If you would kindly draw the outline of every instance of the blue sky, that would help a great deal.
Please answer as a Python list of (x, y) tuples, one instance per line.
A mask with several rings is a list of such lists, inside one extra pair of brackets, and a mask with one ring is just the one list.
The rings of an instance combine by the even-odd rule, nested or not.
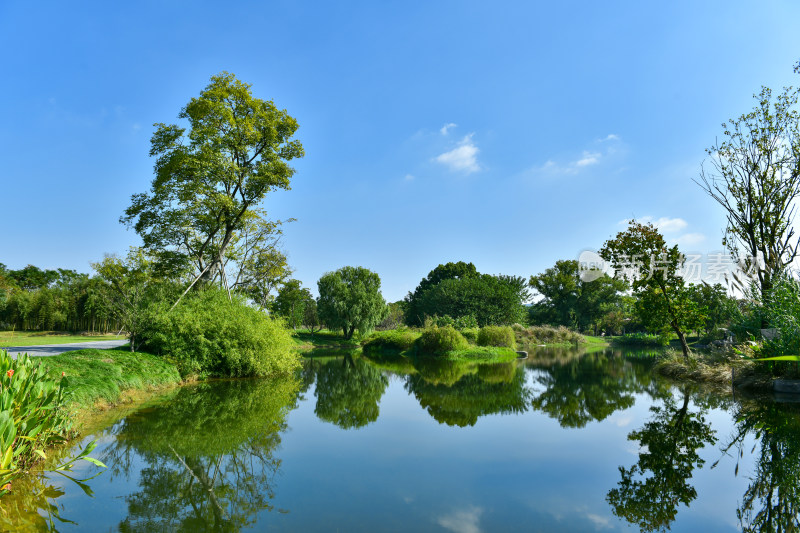
[(271, 194), (264, 204), (273, 217), (298, 219), (285, 228), (284, 246), (297, 278), (314, 291), (320, 274), (347, 265), (365, 266), (380, 274), (387, 300), (399, 300), (440, 262), (473, 261), (481, 272), (528, 276), (600, 245), (623, 227), (619, 221), (635, 216), (661, 222), (665, 234), (687, 252), (721, 250), (722, 211), (694, 183), (707, 149), (722, 132), (721, 122), (752, 109), (752, 96), (763, 84), (775, 89), (800, 83), (792, 68), (800, 58), (800, 5), (792, 1), (736, 2), (247, 2), (4, 2), (0, 3), (0, 57), (4, 69), (0, 89), (0, 183), (0, 261), (15, 269), (28, 264), (90, 272), (90, 262), (140, 243), (137, 235), (117, 222), (133, 194), (147, 190), (153, 175), (148, 150), (154, 122), (174, 123), (181, 108), (207, 85), (210, 76), (226, 69), (252, 85), (254, 96), (270, 99), (297, 119), (307, 156), (296, 163), (292, 191)]

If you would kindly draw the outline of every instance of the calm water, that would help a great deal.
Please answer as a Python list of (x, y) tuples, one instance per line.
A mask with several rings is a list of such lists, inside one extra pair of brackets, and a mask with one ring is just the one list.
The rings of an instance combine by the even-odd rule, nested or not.
[[(741, 398), (668, 383), (649, 374), (647, 357), (632, 357), (610, 351), (585, 355), (550, 349), (517, 363), (498, 365), (411, 365), (401, 360), (377, 365), (358, 357), (328, 357), (309, 360), (300, 380), (214, 382), (183, 388), (86, 439), (101, 439), (93, 455), (110, 466), (95, 478), (78, 484), (56, 475), (35, 479), (2, 505), (14, 527), (54, 527), (61, 531), (429, 531), (433, 532), (670, 530), (695, 531), (780, 530), (797, 526), (800, 507), (800, 421), (796, 404)], [(93, 476), (100, 470), (85, 462), (75, 472), (80, 479)], [(38, 519), (21, 512), (22, 507), (38, 507)]]

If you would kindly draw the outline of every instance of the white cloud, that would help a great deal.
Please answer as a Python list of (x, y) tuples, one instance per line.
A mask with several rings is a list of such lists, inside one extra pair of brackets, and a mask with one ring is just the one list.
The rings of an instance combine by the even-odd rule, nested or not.
[(570, 161), (560, 162), (552, 158), (547, 160), (543, 165), (531, 169), (526, 173), (536, 175), (549, 175), (553, 176), (566, 175), (576, 175), (591, 167), (602, 164), (607, 170), (610, 165), (624, 157), (626, 151), (626, 147), (619, 136), (614, 134), (610, 134), (604, 138), (593, 141), (588, 149), (582, 150), (580, 156)]
[(591, 153), (584, 150), (582, 157), (578, 160), (574, 162), (574, 166), (579, 167), (583, 167), (592, 165), (597, 164), (602, 156), (602, 154), (595, 152)]
[(415, 180), (415, 176), (411, 174), (407, 174), (404, 176), (404, 180), (407, 181), (411, 181)]
[(453, 123), (446, 123), (440, 130), (441, 135), (445, 135), (444, 136), (448, 135), (450, 129), (457, 127), (457, 124)]
[(472, 140), (473, 134), (469, 134), (462, 139), (457, 147), (436, 157), (436, 161), (447, 166), (454, 171), (462, 171), (466, 173), (471, 173), (480, 170), (477, 160), (477, 156), (479, 150)]
[(610, 522), (609, 518), (600, 516), (589, 512), (586, 516), (595, 526), (596, 530), (604, 529), (608, 529), (612, 528), (611, 522)]
[(675, 243), (682, 247), (699, 245), (706, 240), (706, 236), (701, 233), (686, 233), (688, 234), (681, 235), (671, 240)]
[(471, 506), (468, 509), (456, 511), (438, 518), (437, 522), (441, 526), (456, 533), (480, 533), (481, 531), (479, 524), (481, 514), (483, 513), (483, 508)]
[[(643, 224), (652, 224), (663, 233), (675, 233), (687, 227), (688, 223), (683, 219), (676, 217), (677, 218), (662, 217), (655, 219), (651, 216), (646, 216), (644, 217), (636, 218), (635, 220)], [(631, 219), (623, 219), (617, 224), (622, 225), (626, 225), (630, 223)]]

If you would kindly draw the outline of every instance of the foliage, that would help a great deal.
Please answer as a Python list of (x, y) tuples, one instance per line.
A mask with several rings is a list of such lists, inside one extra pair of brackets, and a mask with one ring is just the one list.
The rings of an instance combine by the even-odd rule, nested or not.
[(296, 120), (270, 102), (253, 97), (249, 85), (238, 80), (233, 74), (223, 72), (212, 77), (208, 86), (181, 110), (178, 118), (188, 120), (189, 130), (174, 124), (159, 124), (151, 139), (150, 156), (156, 157), (155, 175), (149, 192), (136, 194), (120, 220), (135, 229), (142, 238), (145, 248), (160, 255), (162, 261), (176, 266), (175, 270), (182, 271), (191, 264), (207, 283), (218, 277), (223, 285), (229, 285), (224, 272), (225, 257), (231, 244), (242, 238), (249, 225), (270, 226), (257, 207), (269, 191), (276, 189), (289, 189), (294, 170), (287, 162), (305, 154), (299, 141), (291, 139), (298, 127)]
[(303, 325), (306, 313), (306, 307), (310, 302), (314, 300), (309, 290), (301, 287), (302, 283), (298, 280), (291, 279), (287, 281), (280, 289), (272, 307), (277, 315), (285, 319), (286, 324), (296, 330), (299, 326)]
[(661, 334), (650, 334), (637, 332), (635, 333), (630, 333), (613, 339), (612, 343), (627, 346), (668, 346), (669, 342), (669, 335), (663, 333)]
[(367, 334), (384, 319), (388, 311), (384, 300), (380, 292), (380, 278), (377, 274), (365, 268), (346, 266), (336, 271), (324, 274), (318, 282), (319, 297), (318, 302), (318, 311), (320, 319), (329, 329), (341, 329), (346, 339), (350, 339), (357, 329), (361, 335)]
[(521, 277), (481, 275), (446, 279), (421, 292), (414, 300), (415, 315), (407, 315), (407, 322), (414, 324), (420, 320), (424, 323), (426, 317), (451, 317), (455, 320), (464, 319), (463, 326), (471, 327), (473, 317), (479, 326), (511, 324), (522, 320), (526, 314), (523, 303), (527, 297), (526, 283)]
[(131, 341), (130, 348), (132, 352), (138, 348), (137, 339), (141, 332), (148, 327), (154, 307), (171, 298), (167, 297), (171, 289), (176, 290), (155, 275), (153, 260), (147, 256), (142, 248), (131, 248), (126, 258), (122, 259), (114, 256), (107, 256), (100, 262), (92, 265), (100, 277), (108, 284), (109, 288), (105, 293), (108, 303), (117, 319), (127, 332)]
[(621, 292), (628, 288), (624, 280), (611, 278), (606, 273), (591, 281), (582, 280), (578, 260), (558, 260), (554, 266), (535, 276), (531, 276), (529, 283), (543, 298), (533, 304), (529, 309), (531, 323), (568, 326), (582, 331), (600, 322), (603, 316), (617, 307), (621, 299)]
[(412, 330), (403, 328), (403, 329), (380, 331), (374, 332), (363, 344), (364, 353), (379, 354), (396, 353), (408, 351), (412, 349), (416, 340), (420, 337), (419, 333)]
[(63, 375), (67, 377), (65, 384), (66, 400), (72, 408), (89, 409), (99, 402), (117, 403), (126, 390), (155, 388), (180, 383), (181, 377), (175, 366), (163, 358), (147, 353), (116, 350), (82, 349), (50, 357), (40, 357), (40, 364), (54, 380)]
[(312, 299), (306, 301), (305, 303), (302, 323), (312, 334), (316, 331), (321, 331), (323, 326), (319, 318), (318, 311), (318, 305), (316, 300), (312, 298)]
[(450, 279), (463, 279), (473, 277), (477, 277), (479, 275), (474, 264), (460, 261), (456, 263), (450, 262), (444, 264), (440, 264), (434, 269), (424, 278), (420, 282), (413, 293), (409, 292), (404, 301), (405, 307), (405, 315), (406, 323), (410, 326), (422, 326), (426, 317), (434, 315), (419, 308), (420, 298), (424, 292), (445, 280)]
[(713, 337), (718, 329), (728, 326), (740, 313), (736, 299), (729, 296), (725, 287), (719, 283), (712, 285), (705, 283), (693, 284), (687, 286), (688, 298), (696, 303), (697, 307), (703, 310), (703, 321), (701, 325), (707, 337)]
[(477, 338), (477, 344), (480, 346), (484, 346), (507, 347), (513, 349), (516, 347), (515, 334), (511, 327), (507, 326), (484, 326), (480, 331)]
[(448, 352), (467, 349), (469, 345), (465, 338), (456, 330), (451, 326), (439, 327), (435, 326), (424, 330), (416, 342), (417, 349), (421, 354), (435, 355), (439, 356), (444, 355)]
[(748, 272), (755, 275), (763, 298), (798, 254), (800, 242), (795, 235), (793, 221), (800, 189), (800, 114), (797, 109), (799, 89), (785, 88), (773, 101), (772, 90), (762, 86), (760, 93), (753, 96), (757, 102), (753, 110), (723, 124), (723, 139), (706, 150), (711, 159), (711, 169), (702, 171), (697, 184), (724, 208), (727, 221), (723, 244)]
[(471, 327), (467, 328), (461, 329), (459, 331), (470, 344), (477, 344), (478, 340), (478, 336), (480, 332), (480, 328), (476, 327)]
[(64, 408), (64, 402), (66, 379), (53, 379), (48, 377), (46, 369), (25, 354), (14, 359), (5, 351), (0, 350), (0, 497), (12, 488), (9, 484), (21, 475), (23, 471), (40, 458), (45, 458), (44, 449), (65, 441), (70, 434), (71, 424), (68, 414)]
[(762, 356), (770, 357), (786, 355), (800, 355), (800, 282), (793, 278), (785, 276), (776, 280), (773, 286), (767, 293), (761, 313), (770, 327), (778, 329), (779, 334), (775, 339), (764, 341)]
[(274, 319), (247, 305), (242, 297), (235, 297), (230, 302), (226, 292), (211, 287), (191, 294), (171, 311), (164, 308), (154, 314), (142, 333), (145, 349), (150, 352), (167, 356), (175, 362), (182, 374), (195, 373), (225, 377), (267, 376), (293, 373), (299, 366), (299, 357), (293, 349), (294, 344), (290, 335), (280, 320)]
[(524, 327), (520, 325), (513, 326), (518, 347), (522, 350), (529, 351), (540, 345), (551, 344), (577, 344), (585, 342), (583, 336), (563, 326), (555, 328), (548, 326), (536, 326)]
[(119, 330), (120, 326), (106, 297), (109, 286), (99, 277), (91, 278), (87, 275), (64, 269), (50, 270), (42, 270), (30, 264), (21, 270), (8, 270), (0, 263), (0, 328), (43, 331), (53, 330), (70, 331), (90, 330), (95, 331)]
[(340, 360), (336, 360), (320, 365), (316, 370), (316, 383), (315, 394), (317, 398), (315, 413), (321, 420), (332, 423), (344, 429), (360, 428), (378, 419), (379, 411), (379, 402), (388, 384), (388, 379), (380, 370), (362, 360), (346, 356)]
[(387, 304), (387, 315), (375, 328), (379, 330), (391, 330), (396, 329), (404, 324), (404, 312), (403, 310), (404, 306), (403, 302), (393, 302)]
[(627, 279), (640, 300), (644, 299), (653, 304), (653, 308), (647, 310), (647, 318), (651, 325), (662, 327), (668, 326), (677, 334), (685, 357), (689, 357), (689, 348), (685, 338), (684, 331), (701, 320), (697, 306), (686, 294), (683, 279), (678, 272), (685, 259), (676, 246), (668, 247), (664, 238), (652, 224), (641, 224), (632, 219), (627, 230), (619, 233), (615, 238), (606, 242), (600, 252), (602, 259), (612, 262), (617, 276)]
[(456, 318), (454, 318), (448, 315), (439, 316), (433, 315), (435, 316), (427, 316), (424, 322), (424, 327), (436, 326), (441, 327), (449, 325), (459, 330), (478, 328), (478, 324), (477, 321), (473, 315), (467, 315)]

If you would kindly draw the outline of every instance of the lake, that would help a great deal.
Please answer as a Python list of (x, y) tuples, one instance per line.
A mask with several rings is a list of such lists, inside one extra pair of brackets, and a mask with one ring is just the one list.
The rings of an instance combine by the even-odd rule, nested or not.
[(543, 349), (524, 360), (503, 364), (452, 364), (391, 358), (376, 362), (351, 354), (309, 358), (298, 379), (215, 381), (175, 389), (84, 439), (100, 441), (92, 455), (109, 466), (105, 470), (80, 460), (73, 474), (79, 484), (52, 472), (21, 483), (3, 503), (5, 527), (75, 531), (414, 531), (475, 533), (497, 531), (699, 531), (780, 530), (798, 526), (800, 503), (800, 420), (798, 404), (669, 382), (650, 373), (652, 354), (606, 350), (588, 354), (566, 349)]

